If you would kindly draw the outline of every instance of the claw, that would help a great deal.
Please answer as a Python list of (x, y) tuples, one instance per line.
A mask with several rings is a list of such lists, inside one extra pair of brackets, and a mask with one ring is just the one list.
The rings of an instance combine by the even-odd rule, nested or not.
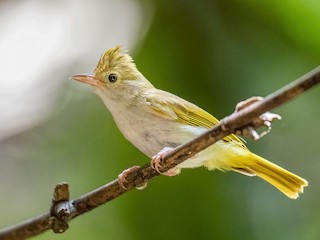
[[(271, 128), (272, 122), (272, 121), (277, 120), (281, 120), (281, 116), (280, 115), (269, 112), (265, 112), (265, 113), (259, 116), (259, 118), (262, 122), (263, 120), (263, 125), (267, 127), (267, 130), (263, 131), (259, 136), (259, 138), (260, 138), (266, 135), (271, 131), (272, 127)], [(259, 139), (254, 139), (257, 140)]]
[[(269, 112), (265, 112), (257, 118), (253, 120), (252, 124), (242, 129), (237, 131), (236, 134), (244, 136), (249, 136), (255, 140), (258, 140), (270, 132), (271, 130), (272, 121), (277, 120), (281, 120), (281, 116), (280, 115)], [(236, 107), (235, 111), (237, 112), (246, 107), (254, 103), (263, 99), (262, 97), (259, 97), (255, 96), (257, 97), (252, 97), (248, 99), (237, 104)], [(263, 126), (267, 127), (267, 130), (266, 130), (259, 134), (255, 129), (256, 128), (260, 127)]]
[[(118, 176), (118, 182), (121, 187), (126, 190), (128, 190), (128, 189), (125, 185), (125, 183), (128, 183), (127, 179), (126, 179), (130, 173), (134, 172), (135, 171), (141, 167), (139, 166), (135, 166), (131, 167), (125, 170), (121, 173)], [(140, 185), (141, 186), (136, 186), (137, 189), (140, 190), (144, 189), (147, 185), (147, 180), (146, 182)]]
[(161, 167), (161, 163), (164, 155), (172, 150), (174, 148), (169, 147), (165, 147), (158, 153), (152, 157), (151, 163), (151, 167), (160, 174), (162, 175), (169, 176), (175, 176), (179, 174), (180, 173), (180, 169), (174, 168), (170, 169), (165, 172), (161, 172), (159, 168)]
[(236, 105), (235, 112), (237, 112), (247, 107), (255, 102), (263, 100), (263, 97), (258, 96), (255, 96), (251, 97), (248, 99), (240, 102)]

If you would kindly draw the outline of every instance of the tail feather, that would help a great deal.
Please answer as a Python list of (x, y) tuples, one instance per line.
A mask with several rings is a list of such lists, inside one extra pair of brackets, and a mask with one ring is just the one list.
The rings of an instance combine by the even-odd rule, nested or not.
[(233, 167), (233, 171), (239, 172), (246, 175), (253, 176), (255, 175), (265, 180), (278, 189), (291, 199), (295, 199), (299, 197), (299, 193), (303, 193), (303, 188), (308, 186), (308, 182), (304, 179), (270, 162), (255, 154), (250, 152), (249, 156), (246, 156), (243, 162), (243, 165), (238, 167)]

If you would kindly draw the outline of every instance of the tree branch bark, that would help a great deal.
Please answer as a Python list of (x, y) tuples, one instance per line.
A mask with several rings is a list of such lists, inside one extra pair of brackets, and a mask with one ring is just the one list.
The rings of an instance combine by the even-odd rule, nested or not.
[[(12, 240), (23, 239), (37, 235), (49, 229), (53, 229), (54, 232), (60, 233), (65, 231), (68, 227), (67, 222), (76, 217), (116, 198), (156, 176), (159, 175), (148, 163), (135, 171), (130, 173), (126, 178), (128, 182), (125, 190), (121, 187), (116, 179), (86, 194), (75, 200), (69, 200), (69, 192), (67, 184), (60, 184), (55, 187), (54, 196), (50, 212), (36, 217), (6, 229), (0, 230), (0, 240)], [(166, 171), (189, 158), (228, 135), (248, 126), (258, 127), (253, 124), (254, 120), (264, 113), (284, 104), (304, 92), (318, 84), (320, 81), (320, 66), (315, 69), (266, 97), (262, 100), (254, 103), (224, 118), (216, 125), (205, 133), (190, 141), (174, 149), (169, 153), (164, 156), (162, 166), (159, 171)]]

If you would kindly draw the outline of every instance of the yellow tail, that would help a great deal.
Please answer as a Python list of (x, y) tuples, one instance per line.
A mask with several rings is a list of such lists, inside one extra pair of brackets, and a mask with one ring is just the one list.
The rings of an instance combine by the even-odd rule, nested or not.
[(308, 186), (308, 182), (304, 179), (276, 165), (272, 163), (253, 153), (249, 152), (249, 156), (244, 157), (242, 164), (241, 163), (236, 167), (232, 166), (232, 170), (246, 175), (253, 176), (255, 175), (263, 179), (271, 184), (282, 192), (287, 196), (292, 199), (298, 199), (299, 193), (303, 193), (303, 187)]

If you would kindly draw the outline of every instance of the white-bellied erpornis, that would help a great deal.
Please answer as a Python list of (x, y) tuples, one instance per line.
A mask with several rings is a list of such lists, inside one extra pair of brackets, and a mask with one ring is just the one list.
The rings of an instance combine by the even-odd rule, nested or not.
[[(117, 126), (126, 138), (136, 147), (146, 155), (151, 158), (153, 167), (157, 170), (161, 162), (161, 158), (164, 153), (194, 138), (218, 123), (217, 119), (201, 108), (171, 93), (155, 88), (138, 70), (131, 57), (118, 46), (110, 49), (102, 55), (95, 70), (92, 74), (82, 74), (74, 75), (72, 79), (91, 85), (96, 93), (102, 100), (111, 113)], [(223, 171), (234, 171), (249, 176), (258, 176), (271, 184), (290, 198), (296, 199), (308, 182), (302, 178), (276, 165), (249, 151), (243, 142), (235, 135), (231, 134), (173, 168), (163, 174), (173, 176), (179, 173), (182, 168), (193, 168), (204, 166), (210, 170), (217, 169)], [(120, 177), (121, 185), (126, 180)]]

